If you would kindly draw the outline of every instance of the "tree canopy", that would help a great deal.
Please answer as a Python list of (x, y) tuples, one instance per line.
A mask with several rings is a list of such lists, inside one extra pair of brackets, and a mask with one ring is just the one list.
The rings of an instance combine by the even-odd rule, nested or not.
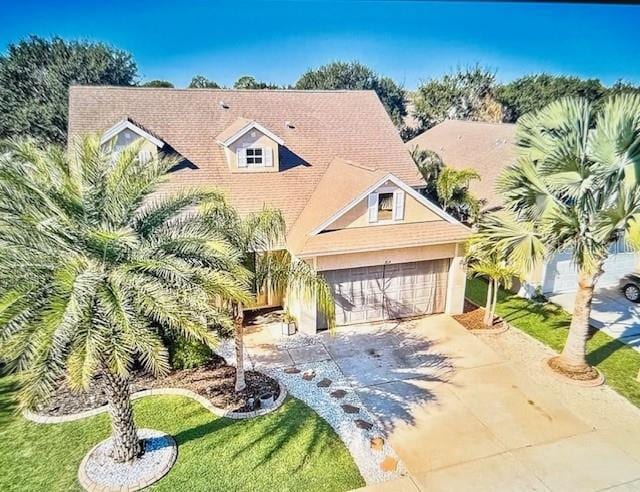
[(68, 91), (70, 85), (76, 84), (95, 85), (134, 85), (137, 77), (137, 67), (131, 55), (102, 43), (82, 41), (66, 41), (58, 37), (47, 39), (35, 36), (31, 36), (9, 46), (5, 54), (0, 57), (0, 138), (22, 135), (28, 135), (42, 141), (64, 143), (67, 137)]
[(494, 94), (496, 85), (495, 73), (478, 65), (470, 68), (460, 69), (437, 79), (431, 79), (423, 83), (417, 90), (414, 96), (413, 101), (415, 107), (414, 115), (426, 130), (447, 119), (460, 119), (476, 121), (487, 121), (500, 122), (502, 118), (502, 110), (500, 106), (495, 100)]
[(141, 84), (141, 87), (146, 87), (167, 88), (175, 88), (174, 84), (168, 81), (164, 80), (152, 80)]
[(386, 110), (396, 126), (402, 126), (403, 120), (407, 113), (405, 103), (406, 94), (404, 89), (388, 77), (381, 76), (361, 63), (355, 62), (334, 62), (315, 69), (310, 69), (302, 75), (295, 85), (295, 89), (306, 89), (335, 90), (339, 89), (358, 90), (374, 90), (378, 95)]
[(233, 87), (236, 89), (277, 89), (278, 87), (276, 84), (268, 83), (262, 81), (258, 81), (252, 76), (246, 75), (242, 76), (235, 82)]
[(192, 79), (188, 87), (189, 88), (214, 88), (216, 89), (220, 87), (216, 82), (205, 77), (201, 75), (195, 75)]

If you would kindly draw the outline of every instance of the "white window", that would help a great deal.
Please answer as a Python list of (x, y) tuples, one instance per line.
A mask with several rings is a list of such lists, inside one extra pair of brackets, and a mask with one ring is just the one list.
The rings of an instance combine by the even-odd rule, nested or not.
[(267, 147), (263, 148), (252, 148), (241, 148), (237, 149), (237, 160), (239, 168), (252, 168), (273, 167), (272, 149)]
[(383, 223), (404, 220), (405, 191), (398, 189), (382, 189), (375, 192), (370, 193), (368, 197), (368, 217), (370, 223)]

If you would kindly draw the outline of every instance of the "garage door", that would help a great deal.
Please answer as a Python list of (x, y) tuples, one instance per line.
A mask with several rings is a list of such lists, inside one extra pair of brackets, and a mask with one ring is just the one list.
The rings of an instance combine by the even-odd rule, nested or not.
[(384, 265), (328, 271), (322, 273), (332, 289), (336, 305), (336, 324), (341, 325), (398, 318), (423, 314), (443, 312), (445, 308), (449, 259)]
[[(577, 287), (577, 271), (571, 260), (571, 253), (560, 253), (547, 263), (545, 277), (543, 287), (543, 292), (548, 293), (558, 293), (575, 291)], [(598, 281), (598, 286), (601, 287), (616, 285), (621, 278), (628, 273), (635, 271), (638, 261), (637, 253), (632, 252), (630, 247), (621, 241), (610, 248), (610, 255), (606, 260), (603, 268), (604, 272)]]

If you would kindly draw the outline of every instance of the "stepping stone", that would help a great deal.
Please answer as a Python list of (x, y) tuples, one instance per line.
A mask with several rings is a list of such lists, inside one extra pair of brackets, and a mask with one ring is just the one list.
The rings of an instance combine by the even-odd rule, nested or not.
[(331, 379), (325, 378), (323, 379), (317, 383), (317, 386), (321, 388), (325, 388), (329, 387), (332, 383)]
[(358, 419), (354, 421), (356, 425), (358, 428), (366, 430), (370, 430), (373, 426), (373, 424), (364, 420), (360, 419)]
[(342, 399), (347, 393), (345, 390), (339, 389), (331, 392), (330, 395), (334, 398), (338, 399)]
[(372, 450), (378, 451), (382, 450), (384, 445), (384, 439), (381, 437), (375, 437), (370, 439), (370, 446)]
[(350, 414), (354, 414), (359, 413), (360, 409), (359, 408), (348, 404), (343, 404), (345, 405), (341, 405), (341, 407), (345, 413)]
[(284, 373), (289, 374), (296, 374), (301, 372), (300, 369), (299, 369), (295, 367), (288, 367), (284, 369)]
[(388, 456), (380, 463), (380, 467), (382, 471), (387, 472), (392, 472), (396, 471), (398, 462), (395, 458)]
[(307, 381), (309, 381), (313, 380), (316, 374), (315, 375), (315, 371), (305, 371), (302, 376), (303, 379)]

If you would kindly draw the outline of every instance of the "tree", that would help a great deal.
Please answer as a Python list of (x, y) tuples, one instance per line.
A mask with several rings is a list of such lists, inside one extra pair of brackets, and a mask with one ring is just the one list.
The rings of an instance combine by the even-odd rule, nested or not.
[(334, 62), (315, 69), (311, 69), (304, 73), (296, 83), (294, 88), (309, 90), (337, 90), (341, 89), (352, 90), (374, 90), (378, 95), (381, 101), (395, 125), (399, 127), (403, 125), (403, 118), (407, 115), (405, 103), (406, 95), (405, 90), (390, 78), (379, 75), (369, 68), (357, 62)]
[(517, 163), (506, 170), (501, 178), (500, 187), (509, 215), (494, 217), (485, 225), (484, 235), (498, 247), (510, 262), (532, 264), (549, 254), (570, 250), (578, 272), (578, 282), (574, 309), (567, 339), (561, 355), (553, 362), (554, 367), (575, 377), (595, 377), (595, 372), (586, 361), (586, 343), (589, 333), (589, 320), (594, 289), (612, 244), (625, 238), (633, 245), (640, 246), (640, 187), (633, 169), (640, 164), (640, 95), (624, 94), (608, 98), (599, 109), (586, 98), (566, 98), (550, 104), (541, 110), (524, 115), (519, 119), (516, 135)]
[(502, 113), (500, 105), (496, 103), (494, 95), (495, 87), (495, 73), (476, 65), (470, 68), (461, 69), (446, 75), (439, 79), (431, 79), (422, 84), (414, 94), (414, 115), (421, 123), (424, 128), (428, 129), (447, 119), (455, 119), (498, 122), (502, 121)]
[(65, 143), (67, 137), (68, 87), (73, 84), (98, 85), (134, 85), (137, 74), (137, 67), (130, 54), (110, 47), (104, 44), (81, 41), (68, 42), (58, 37), (48, 39), (33, 36), (9, 46), (7, 51), (0, 59), (0, 138), (29, 135), (43, 142)]
[(584, 80), (574, 76), (559, 76), (543, 73), (542, 74), (528, 75), (501, 86), (496, 91), (496, 98), (504, 106), (505, 122), (515, 122), (524, 114), (538, 110), (559, 99), (571, 96), (586, 98), (590, 102), (600, 101), (607, 94), (607, 90), (598, 79), (590, 79)]
[(234, 84), (234, 89), (276, 89), (279, 87), (277, 85), (260, 81), (260, 82), (251, 76), (246, 75), (239, 78)]
[(457, 170), (446, 166), (436, 152), (428, 150), (421, 150), (416, 146), (410, 153), (426, 185), (422, 191), (423, 195), (440, 206), (444, 210), (459, 220), (466, 223), (473, 223), (477, 221), (482, 203), (468, 189), (470, 182), (481, 178), (475, 169), (465, 169)]
[(87, 388), (91, 381), (99, 380), (104, 386), (111, 416), (114, 459), (119, 462), (131, 461), (143, 452), (134, 423), (130, 398), (129, 379), (136, 363), (155, 376), (168, 372), (168, 356), (161, 334), (172, 334), (213, 346), (217, 340), (210, 327), (232, 327), (230, 313), (214, 306), (226, 301), (245, 302), (248, 298), (249, 272), (238, 263), (239, 256), (231, 244), (221, 238), (209, 226), (203, 207), (223, 203), (222, 195), (213, 191), (190, 190), (170, 196), (151, 196), (154, 188), (178, 159), (163, 157), (142, 161), (137, 156), (141, 145), (135, 143), (115, 156), (101, 145), (97, 136), (78, 141), (71, 156), (54, 146), (42, 151), (31, 142), (10, 142), (0, 159), (0, 356), (9, 369), (20, 373), (22, 406), (29, 408), (46, 399), (66, 375), (73, 389)]
[(214, 81), (210, 80), (205, 77), (201, 75), (197, 75), (192, 78), (188, 88), (212, 88), (217, 89), (221, 87)]
[(164, 88), (173, 88), (175, 87), (171, 82), (163, 80), (152, 80), (141, 84), (141, 87)]
[[(330, 288), (322, 276), (310, 265), (304, 261), (294, 257), (285, 250), (278, 250), (284, 242), (285, 234), (285, 223), (280, 210), (266, 208), (259, 212), (250, 214), (243, 218), (233, 208), (216, 206), (208, 215), (219, 236), (225, 238), (234, 246), (235, 250), (243, 252), (241, 259), (242, 264), (253, 273), (254, 283), (252, 291), (256, 294), (265, 288), (270, 288), (278, 292), (289, 292), (307, 302), (315, 301), (318, 310), (325, 315), (332, 329), (335, 318), (335, 305)], [(243, 315), (247, 302), (236, 301), (231, 303), (235, 321), (236, 377), (236, 391), (242, 391), (246, 387), (244, 366)]]

